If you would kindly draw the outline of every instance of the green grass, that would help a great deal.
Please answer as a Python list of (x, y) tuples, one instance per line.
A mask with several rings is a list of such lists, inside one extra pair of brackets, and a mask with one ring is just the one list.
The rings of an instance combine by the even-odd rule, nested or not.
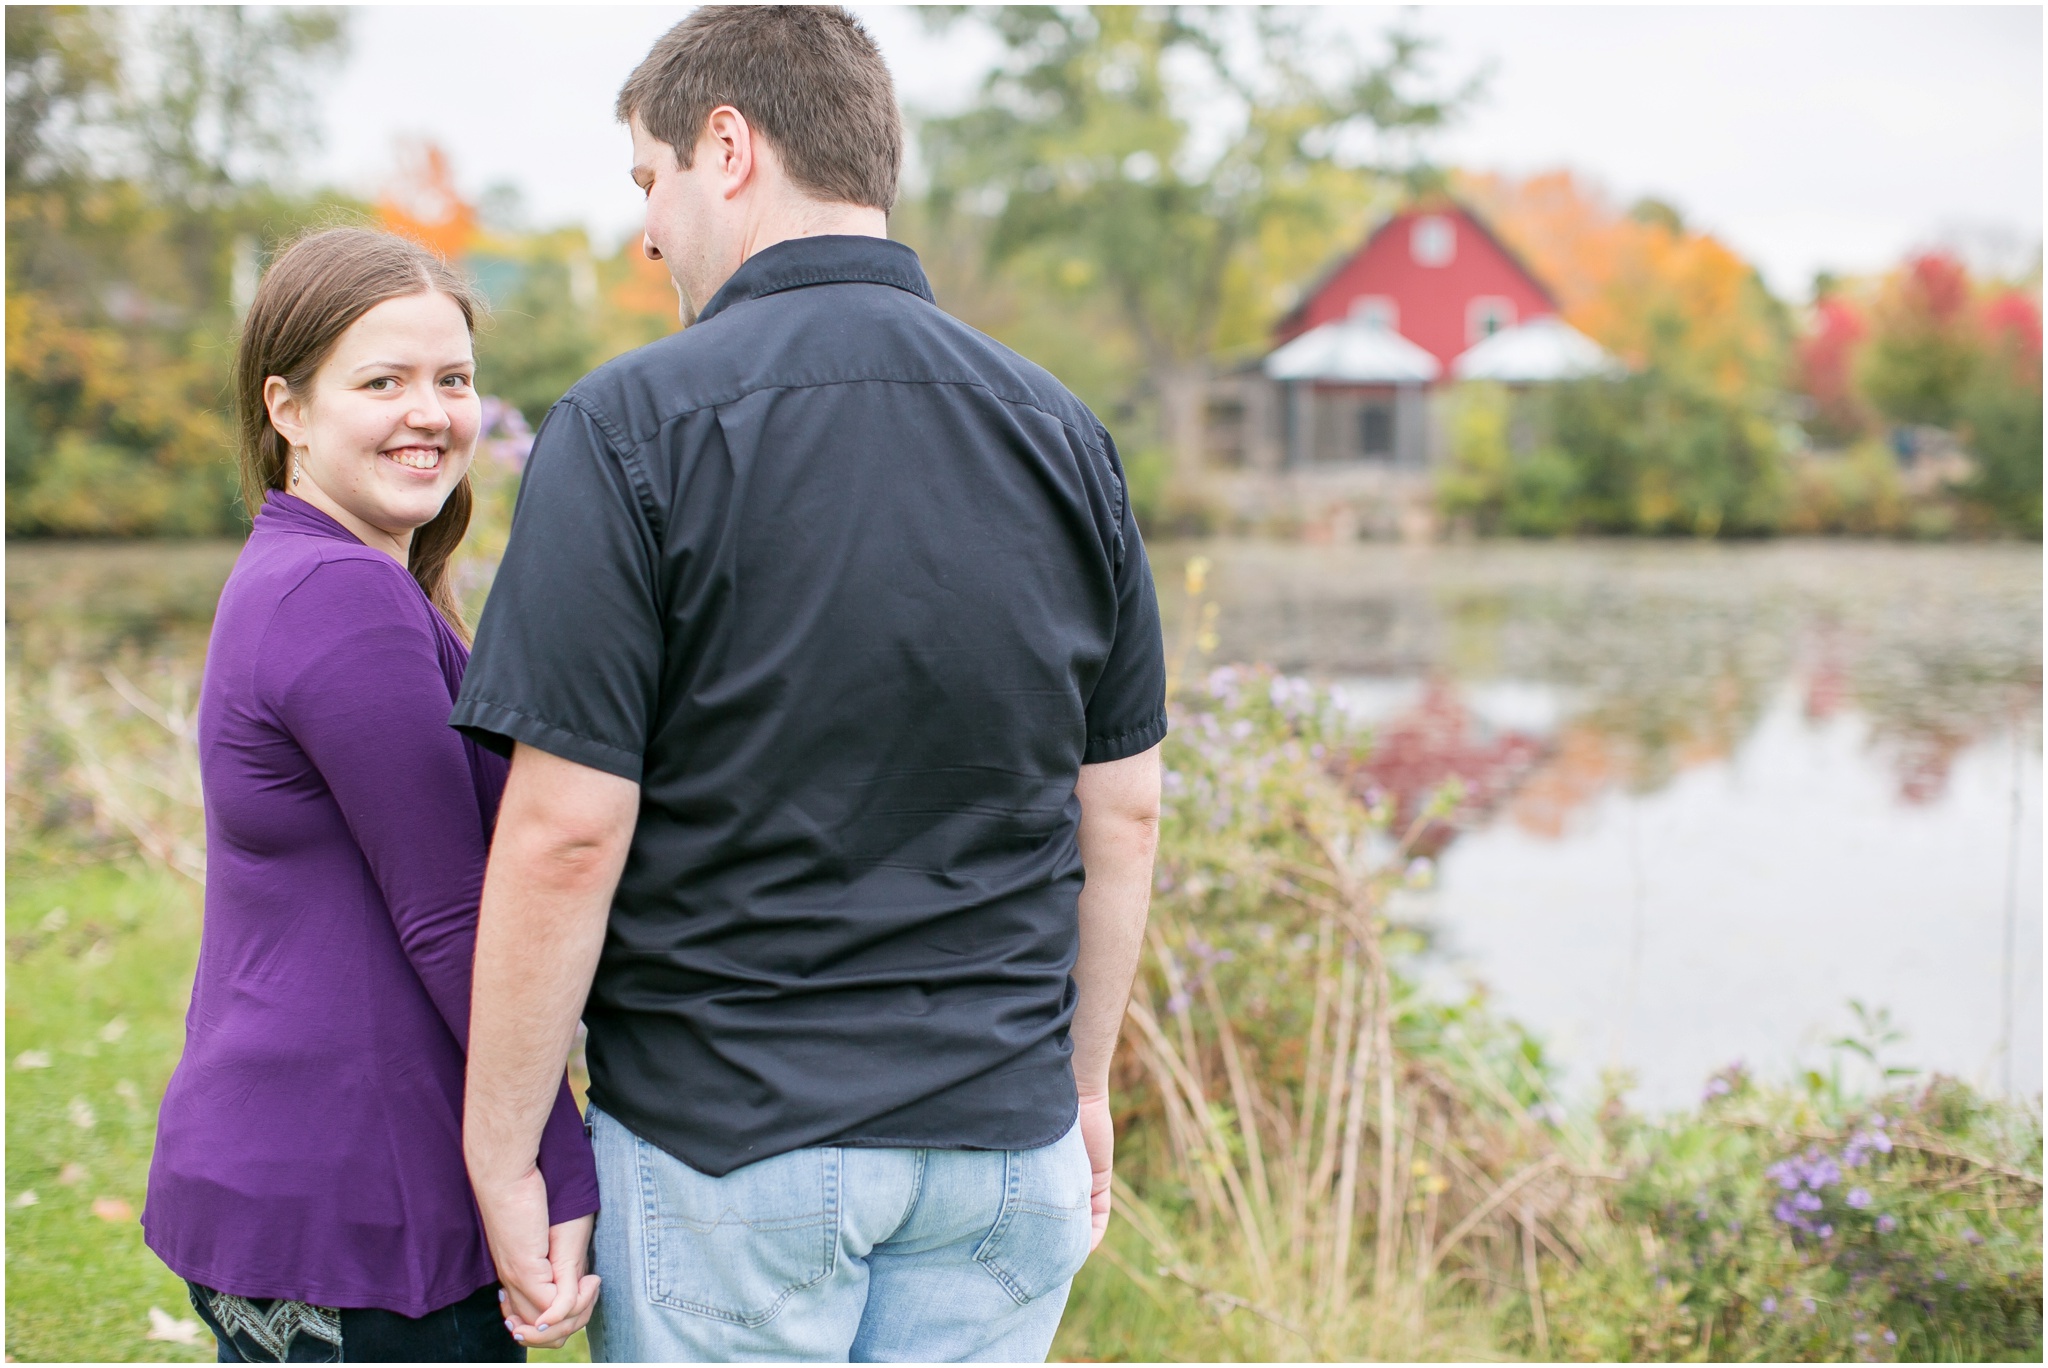
[[(196, 1348), (148, 1339), (151, 1306), (182, 1320), (195, 1320), (181, 1281), (145, 1247), (139, 1222), (161, 1095), (183, 1047), (183, 1022), (198, 946), (200, 891), (183, 877), (136, 863), (61, 864), (16, 852), (7, 876), (6, 1351), (13, 1359), (51, 1361), (212, 1361), (213, 1345), (202, 1329)], [(563, 1352), (533, 1354), (534, 1361), (589, 1361), (580, 1333)], [(47, 1068), (18, 1068), (23, 1054), (47, 1056)], [(33, 1206), (15, 1206), (25, 1190), (37, 1194)]]

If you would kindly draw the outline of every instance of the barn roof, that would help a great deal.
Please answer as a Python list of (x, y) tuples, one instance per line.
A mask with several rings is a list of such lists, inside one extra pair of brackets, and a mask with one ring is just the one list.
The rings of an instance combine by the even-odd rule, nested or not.
[(1553, 315), (1496, 332), (1454, 359), (1452, 373), (1459, 380), (1490, 380), (1506, 383), (1544, 383), (1595, 375), (1612, 374), (1620, 369), (1617, 363), (1592, 340)]
[(1318, 272), (1311, 285), (1303, 291), (1297, 303), (1273, 325), (1274, 333), (1286, 333), (1293, 327), (1350, 262), (1367, 251), (1380, 236), (1402, 222), (1424, 214), (1450, 212), (1466, 220), (1515, 268), (1555, 311), (1561, 308), (1549, 286), (1514, 249), (1501, 239), (1478, 212), (1462, 202), (1445, 196), (1425, 203), (1412, 204), (1383, 218), (1358, 246), (1339, 254)]
[(1279, 381), (1304, 380), (1360, 384), (1426, 384), (1436, 380), (1442, 369), (1431, 353), (1384, 327), (1353, 319), (1321, 325), (1277, 349), (1263, 361), (1266, 375)]

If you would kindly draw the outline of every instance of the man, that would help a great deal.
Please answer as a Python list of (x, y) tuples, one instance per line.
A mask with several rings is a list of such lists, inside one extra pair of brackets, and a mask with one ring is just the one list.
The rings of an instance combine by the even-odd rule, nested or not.
[(580, 1012), (589, 1028), (590, 1121), (604, 1206), (592, 1245), (603, 1292), (590, 1327), (600, 1359), (1043, 1359), (1075, 1273), (1106, 1227), (1111, 1163), (1108, 1068), (1142, 939), (1156, 829), (1165, 679), (1157, 607), (1114, 447), (1093, 416), (1046, 373), (939, 311), (913, 252), (884, 238), (901, 158), (901, 129), (887, 68), (859, 23), (839, 9), (704, 7), (659, 40), (618, 98), (647, 200), (645, 251), (668, 266), (693, 327), (600, 368), (557, 404), (540, 433), (453, 722), (513, 756), (480, 913), (465, 1126), (469, 1169), (514, 1320), (559, 1335), (592, 1294), (566, 1227), (550, 1240), (535, 1145)]

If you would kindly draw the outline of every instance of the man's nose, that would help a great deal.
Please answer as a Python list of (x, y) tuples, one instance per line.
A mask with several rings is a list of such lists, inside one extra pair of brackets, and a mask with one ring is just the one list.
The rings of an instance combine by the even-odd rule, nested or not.
[(643, 252), (647, 259), (655, 262), (663, 259), (662, 253), (654, 243), (650, 237), (643, 234)]

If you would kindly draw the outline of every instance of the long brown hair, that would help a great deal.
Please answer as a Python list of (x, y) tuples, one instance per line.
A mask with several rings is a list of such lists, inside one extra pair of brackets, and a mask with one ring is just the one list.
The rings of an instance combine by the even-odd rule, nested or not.
[[(281, 376), (294, 394), (302, 396), (344, 332), (362, 315), (386, 300), (437, 291), (457, 303), (473, 336), (482, 305), (473, 288), (441, 258), (413, 241), (367, 228), (341, 227), (314, 231), (282, 250), (259, 284), (241, 330), (234, 375), (240, 483), (244, 506), (253, 519), (271, 491), (285, 491), (291, 458), (288, 444), (271, 424), (263, 393), (268, 376)], [(407, 567), (440, 613), (466, 641), (469, 635), (450, 583), (449, 560), (467, 530), (474, 505), (467, 471), (434, 519), (413, 531)]]

